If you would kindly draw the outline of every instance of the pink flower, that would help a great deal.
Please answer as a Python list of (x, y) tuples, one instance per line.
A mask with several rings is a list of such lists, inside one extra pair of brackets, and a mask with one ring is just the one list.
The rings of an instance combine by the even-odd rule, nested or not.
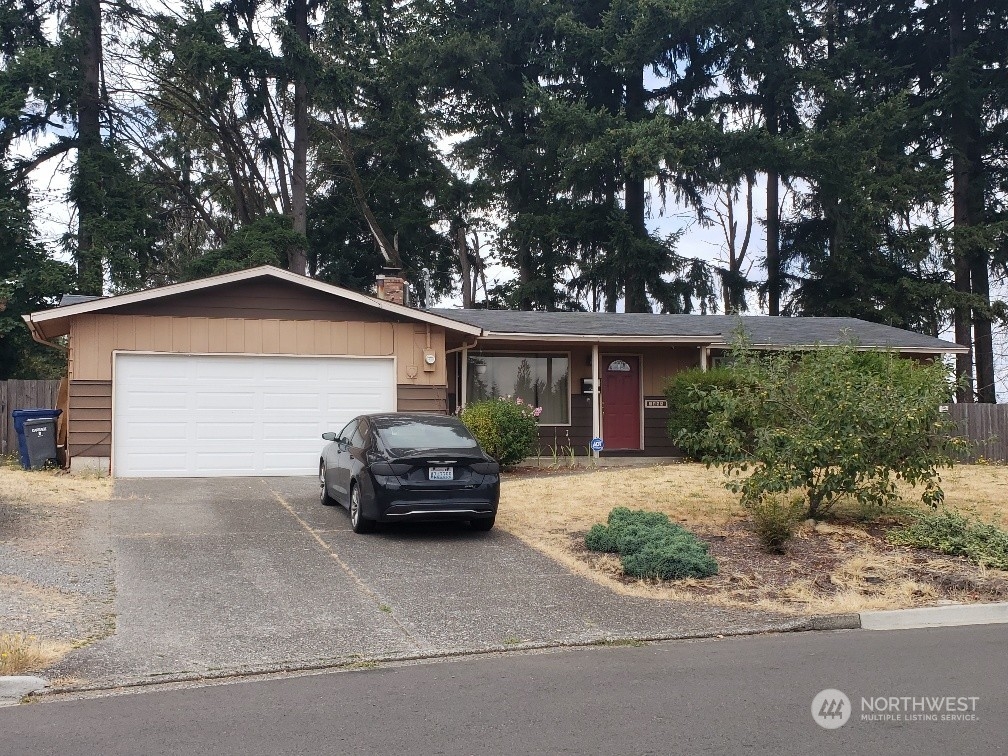
[(518, 397), (515, 399), (516, 403), (516, 404), (520, 405), (524, 404), (524, 403), (521, 397)]
[(537, 407), (533, 409), (533, 416), (537, 418), (541, 416), (543, 409), (542, 407)]

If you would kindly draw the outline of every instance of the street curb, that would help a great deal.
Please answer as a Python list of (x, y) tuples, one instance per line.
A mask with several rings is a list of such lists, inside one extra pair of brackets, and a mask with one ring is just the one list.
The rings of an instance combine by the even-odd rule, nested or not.
[(861, 628), (859, 614), (838, 614), (799, 618), (775, 624), (729, 630), (651, 635), (637, 634), (606, 636), (581, 641), (554, 643), (527, 643), (500, 645), (483, 648), (411, 654), (398, 654), (347, 659), (324, 659), (298, 664), (280, 664), (224, 669), (198, 673), (192, 672), (169, 673), (69, 687), (47, 687), (30, 694), (33, 701), (80, 697), (105, 694), (111, 695), (200, 683), (211, 685), (252, 680), (341, 672), (360, 671), (379, 667), (464, 659), (510, 654), (599, 647), (628, 646), (671, 641), (704, 640), (797, 632), (831, 631)]
[(27, 696), (40, 693), (47, 689), (50, 683), (47, 679), (29, 675), (12, 675), (10, 676), (0, 676), (0, 707), (14, 706), (18, 704)]
[(862, 628), (861, 615), (854, 613), (848, 613), (844, 614), (827, 615), (812, 617), (807, 620), (805, 629), (812, 631), (832, 631), (839, 630), (858, 629)]
[(543, 652), (552, 650), (585, 649), (596, 647), (629, 646), (668, 641), (703, 640), (810, 631), (844, 629), (852, 627), (849, 618), (858, 615), (833, 615), (824, 617), (802, 618), (770, 625), (729, 630), (657, 635), (627, 635), (605, 636), (577, 642), (508, 644), (476, 649), (341, 659), (325, 659), (297, 664), (279, 664), (226, 669), (198, 673), (190, 672), (160, 674), (153, 676), (113, 681), (108, 680), (74, 687), (48, 688), (33, 695), (31, 700), (60, 699), (104, 694), (112, 695), (194, 683), (217, 684), (344, 671), (360, 671), (385, 666), (476, 658), (506, 654)]
[(1001, 603), (961, 605), (950, 605), (899, 610), (866, 612), (861, 613), (861, 628), (868, 630), (887, 630), (1008, 623), (1008, 602)]

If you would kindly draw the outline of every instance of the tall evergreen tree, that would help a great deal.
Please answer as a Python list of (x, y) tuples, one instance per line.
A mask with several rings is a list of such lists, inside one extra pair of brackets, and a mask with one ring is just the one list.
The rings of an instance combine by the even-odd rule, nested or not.
[(60, 378), (66, 372), (65, 356), (54, 350), (35, 343), (21, 319), (22, 314), (53, 306), (58, 303), (59, 295), (71, 288), (74, 272), (70, 265), (53, 259), (37, 241), (28, 206), (28, 195), (23, 186), (13, 187), (0, 184), (0, 380), (17, 379)]
[[(916, 84), (915, 93), (925, 111), (936, 148), (942, 151), (951, 188), (952, 222), (951, 240), (955, 286), (958, 295), (955, 312), (955, 340), (972, 348), (976, 371), (976, 399), (987, 403), (996, 401), (991, 321), (998, 308), (992, 304), (990, 294), (990, 262), (999, 240), (1004, 238), (1005, 228), (996, 216), (997, 166), (1004, 164), (1004, 133), (1008, 102), (1008, 85), (1004, 65), (1008, 3), (1003, 0), (940, 0), (924, 4), (907, 3), (910, 22), (897, 40), (901, 63), (908, 68)], [(959, 395), (960, 401), (972, 400), (972, 366), (969, 355), (957, 356), (957, 373), (966, 385)]]
[(806, 75), (818, 109), (792, 148), (796, 206), (783, 228), (784, 264), (794, 267), (798, 279), (788, 311), (796, 314), (853, 316), (936, 334), (945, 326), (945, 313), (953, 298), (940, 257), (938, 239), (930, 225), (931, 211), (943, 198), (943, 176), (924, 129), (921, 109), (908, 103), (911, 82), (893, 57), (893, 38), (908, 20), (904, 8), (879, 9), (875, 3), (832, 3), (827, 3), (818, 17), (816, 54), (809, 59)]
[(761, 122), (761, 145), (750, 156), (755, 168), (766, 174), (766, 245), (765, 256), (767, 309), (770, 315), (780, 315), (783, 295), (786, 287), (780, 249), (781, 183), (789, 174), (789, 140), (804, 127), (800, 108), (805, 89), (811, 47), (815, 39), (814, 25), (809, 18), (809, 4), (804, 0), (711, 0), (710, 11), (724, 62), (722, 85), (713, 103), (732, 120), (739, 120), (741, 113), (750, 116), (742, 120)]

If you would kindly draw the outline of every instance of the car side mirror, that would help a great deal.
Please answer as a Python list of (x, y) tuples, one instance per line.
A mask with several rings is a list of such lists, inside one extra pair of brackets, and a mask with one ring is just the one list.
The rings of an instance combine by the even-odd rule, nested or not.
[(336, 434), (333, 432), (326, 432), (322, 434), (322, 439), (328, 441), (336, 441)]

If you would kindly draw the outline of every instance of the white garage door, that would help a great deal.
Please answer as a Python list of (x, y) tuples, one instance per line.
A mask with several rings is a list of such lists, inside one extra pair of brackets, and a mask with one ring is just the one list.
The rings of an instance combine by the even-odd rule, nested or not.
[(389, 358), (340, 358), (257, 356), (159, 355), (119, 353), (115, 358), (113, 417), (113, 473), (123, 477), (185, 477), (316, 474), (323, 431), (338, 431), (357, 414), (396, 410), (394, 364)]

